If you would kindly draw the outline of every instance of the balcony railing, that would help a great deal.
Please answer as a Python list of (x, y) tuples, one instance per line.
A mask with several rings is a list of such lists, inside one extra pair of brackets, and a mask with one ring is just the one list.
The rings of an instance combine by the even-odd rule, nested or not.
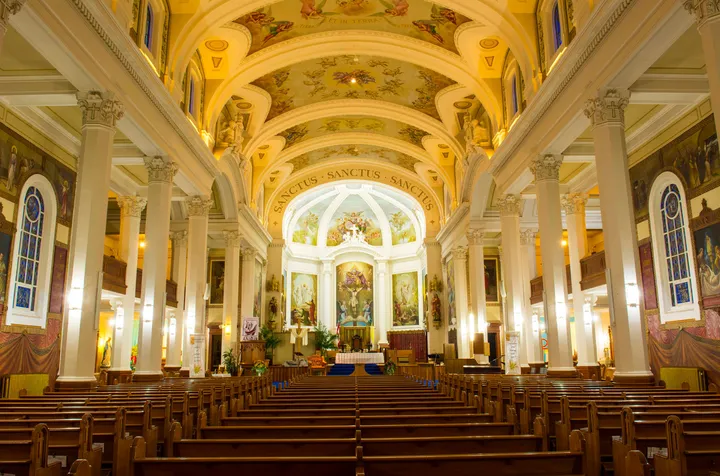
[[(581, 276), (580, 287), (582, 291), (606, 284), (605, 269), (606, 267), (604, 251), (580, 259), (581, 271)], [(532, 304), (543, 303), (543, 284), (542, 275), (531, 280), (531, 294), (530, 299)], [(568, 293), (572, 293), (572, 288), (570, 266), (567, 264), (566, 269), (567, 285)]]
[[(125, 283), (125, 279), (127, 264), (123, 261), (110, 256), (104, 255), (103, 260), (103, 289), (121, 294), (125, 294), (127, 287)], [(177, 283), (168, 279), (166, 282), (166, 305), (173, 307), (177, 307)], [(136, 288), (135, 290), (137, 299), (141, 297), (142, 283), (142, 269), (137, 270)]]
[[(543, 302), (543, 296), (544, 288), (542, 275), (531, 280), (530, 284), (531, 286), (531, 297), (530, 295), (531, 304), (537, 304)], [(568, 292), (570, 293), (572, 288), (571, 279), (570, 265), (566, 265), (565, 271), (567, 283), (566, 283)]]

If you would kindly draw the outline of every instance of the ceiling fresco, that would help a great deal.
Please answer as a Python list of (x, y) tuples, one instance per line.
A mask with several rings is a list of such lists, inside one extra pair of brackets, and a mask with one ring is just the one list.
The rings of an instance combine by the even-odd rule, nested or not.
[(341, 159), (350, 157), (357, 158), (362, 158), (381, 161), (402, 167), (414, 173), (415, 172), (414, 165), (419, 161), (405, 154), (384, 148), (365, 145), (345, 145), (322, 148), (306, 153), (292, 159), (288, 162), (293, 165), (293, 173), (297, 172), (307, 167), (328, 161)]
[(455, 32), (460, 25), (471, 20), (466, 17), (451, 10), (423, 0), (286, 0), (257, 10), (235, 20), (235, 22), (248, 28), (252, 35), (251, 54), (270, 46), (301, 36), (328, 31), (364, 29), (394, 33), (422, 40), (452, 52), (457, 53), (454, 37)]
[(349, 195), (336, 210), (330, 222), (327, 237), (327, 246), (337, 246), (343, 243), (343, 236), (351, 230), (355, 226), (357, 230), (365, 234), (365, 238), (368, 244), (374, 246), (381, 246), (383, 241), (378, 219), (368, 203), (360, 195)]
[(401, 122), (393, 120), (359, 116), (348, 116), (319, 119), (294, 126), (280, 133), (286, 140), (285, 149), (308, 140), (335, 133), (374, 133), (405, 141), (422, 148), (422, 138), (429, 134), (425, 131)]
[(455, 83), (446, 77), (431, 70), (405, 62), (379, 57), (345, 55), (306, 61), (268, 74), (254, 81), (254, 85), (267, 91), (272, 96), (272, 105), (268, 116), (268, 120), (300, 107), (334, 99), (367, 99), (382, 100), (405, 106), (426, 114), (436, 119), (440, 119), (435, 103), (435, 97), (439, 91)]

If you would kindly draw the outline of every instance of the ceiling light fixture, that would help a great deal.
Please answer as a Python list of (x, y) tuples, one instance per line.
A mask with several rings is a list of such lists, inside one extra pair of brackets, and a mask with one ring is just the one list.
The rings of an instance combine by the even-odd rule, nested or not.
[(352, 84), (356, 84), (357, 83), (357, 79), (354, 77), (352, 77), (350, 81)]

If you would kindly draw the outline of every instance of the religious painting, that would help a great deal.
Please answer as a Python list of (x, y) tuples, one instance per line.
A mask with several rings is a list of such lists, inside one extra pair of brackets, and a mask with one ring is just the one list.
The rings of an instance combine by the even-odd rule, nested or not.
[(408, 326), (415, 326), (420, 324), (419, 314), (418, 277), (417, 272), (407, 272), (409, 273), (393, 274), (392, 279), (393, 313), (393, 326), (397, 327)]
[(355, 238), (372, 246), (382, 246), (382, 233), (379, 227), (379, 222), (375, 214), (368, 203), (359, 195), (349, 195), (342, 203), (334, 213), (329, 226), (327, 238), (327, 246), (338, 246), (351, 238)]
[(467, 17), (445, 7), (428, 2), (412, 2), (408, 0), (285, 0), (258, 9), (236, 19), (235, 22), (247, 28), (253, 37), (248, 55), (265, 48), (301, 36), (329, 31), (363, 29), (394, 33), (424, 41), (453, 53), (458, 54), (454, 39), (456, 31), (460, 25), (469, 21)]
[(658, 307), (655, 276), (654, 271), (652, 251), (652, 247), (650, 242), (649, 242), (639, 246), (639, 252), (643, 290), (643, 294), (645, 309), (648, 310), (657, 309)]
[(11, 255), (11, 250), (12, 236), (6, 233), (0, 232), (0, 312), (3, 311), (7, 307), (5, 301), (7, 294), (7, 286), (9, 283), (9, 276), (10, 266), (9, 259)]
[(209, 304), (212, 305), (222, 305), (224, 300), (224, 288), (225, 260), (210, 259), (209, 276), (210, 289)]
[(697, 196), (717, 186), (720, 179), (720, 154), (713, 116), (710, 116), (682, 134), (670, 143), (637, 164), (630, 169), (630, 175), (633, 203), (636, 219), (646, 219), (649, 213), (648, 207), (649, 195), (653, 182), (660, 173), (669, 170), (674, 172), (683, 179), (686, 193), (688, 200)]
[(320, 216), (324, 210), (322, 208), (319, 210), (315, 210), (319, 207), (311, 207), (299, 218), (293, 230), (292, 239), (293, 243), (297, 243), (311, 245), (317, 245), (319, 226), (319, 220)]
[(62, 246), (55, 245), (54, 260), (52, 271), (49, 305), (49, 313), (62, 314), (63, 310), (65, 287), (65, 275), (67, 267), (68, 257), (68, 249)]
[(262, 265), (259, 261), (255, 260), (254, 265), (254, 278), (255, 292), (253, 306), (253, 316), (260, 318), (261, 317), (262, 301), (262, 294), (263, 290), (262, 281)]
[(413, 242), (417, 239), (415, 227), (409, 217), (403, 211), (399, 210), (389, 216), (389, 220), (392, 240), (392, 244), (395, 245)]
[(317, 326), (317, 275), (304, 273), (291, 273), (291, 325), (296, 325), (298, 318), (304, 326)]
[(349, 262), (336, 266), (336, 280), (337, 284), (336, 297), (336, 325), (338, 329), (345, 326), (357, 326), (362, 327), (374, 325), (373, 278), (373, 266), (363, 262)]
[(382, 147), (358, 144), (359, 145), (346, 145), (330, 146), (313, 150), (300, 155), (287, 162), (293, 166), (293, 174), (305, 168), (335, 160), (344, 160), (358, 157), (367, 160), (388, 163), (404, 168), (410, 172), (415, 173), (415, 166), (419, 161), (407, 154)]
[(694, 237), (696, 257), (696, 262), (704, 307), (720, 305), (720, 222), (715, 223), (694, 231)]
[[(272, 96), (273, 100), (267, 119), (270, 120), (298, 108), (334, 99), (361, 99), (382, 100), (406, 107), (440, 120), (440, 116), (435, 103), (435, 98), (438, 92), (454, 84), (452, 80), (439, 73), (408, 62), (382, 57), (358, 55), (342, 55), (306, 60), (291, 66), (276, 70), (257, 79), (251, 84), (262, 89)], [(279, 134), (286, 139), (286, 148), (311, 135), (311, 124), (303, 123), (294, 126)], [(426, 135), (424, 131), (407, 129), (402, 140), (417, 141), (420, 134)]]
[(498, 258), (484, 258), (484, 275), (486, 299), (487, 302), (499, 302), (500, 300), (498, 283), (499, 281), (499, 273)]
[(454, 264), (452, 260), (449, 260), (446, 265), (447, 294), (448, 306), (448, 324), (452, 326), (456, 325), (455, 291)]
[(70, 169), (55, 161), (49, 160), (43, 161), (43, 170), (55, 188), (58, 199), (58, 221), (69, 226), (71, 224), (73, 203), (75, 190), (75, 173)]

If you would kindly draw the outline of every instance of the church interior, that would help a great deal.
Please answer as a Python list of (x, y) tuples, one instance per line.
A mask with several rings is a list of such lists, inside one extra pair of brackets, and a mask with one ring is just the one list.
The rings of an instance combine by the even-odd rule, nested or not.
[(55, 476), (156, 476), (263, 471), (270, 474), (378, 476), (493, 473), (497, 475), (684, 476), (718, 474), (720, 447), (720, 151), (714, 105), (720, 109), (720, 2), (716, 0), (0, 0), (0, 475)]

